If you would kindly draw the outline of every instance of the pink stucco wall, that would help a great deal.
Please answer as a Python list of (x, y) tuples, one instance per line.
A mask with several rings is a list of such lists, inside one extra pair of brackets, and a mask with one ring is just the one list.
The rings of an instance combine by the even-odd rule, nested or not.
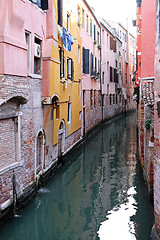
[(1, 24), (0, 33), (0, 56), (3, 56), (0, 61), (0, 74), (9, 74), (21, 76), (27, 76), (27, 46), (25, 38), (25, 30), (31, 34), (31, 75), (34, 71), (34, 39), (35, 35), (42, 39), (43, 39), (46, 31), (46, 13), (39, 8), (34, 4), (26, 0), (1, 0), (0, 13), (0, 20)]
[(103, 94), (107, 94), (107, 85), (109, 85), (109, 90), (108, 94), (115, 94), (115, 84), (114, 82), (110, 82), (110, 65), (113, 68), (115, 68), (115, 53), (111, 50), (110, 49), (110, 39), (111, 35), (107, 29), (102, 26), (102, 74), (104, 71), (104, 84), (102, 85), (103, 93)]
[[(83, 28), (82, 26), (82, 47), (84, 47), (86, 49), (90, 49), (90, 59), (89, 57), (90, 64), (89, 73), (91, 70), (91, 52), (96, 58), (97, 56), (97, 61), (100, 60), (100, 51), (97, 44), (94, 44), (94, 23), (96, 26), (96, 35), (98, 30), (100, 35), (100, 28), (94, 17), (89, 9), (86, 4), (82, 1), (82, 7), (84, 11), (85, 15), (85, 23)], [(90, 74), (84, 74), (83, 72), (82, 79), (83, 77), (82, 85), (82, 89), (85, 90), (89, 90), (93, 89), (98, 90), (100, 89), (100, 82), (99, 80), (91, 79)], [(88, 15), (89, 19), (89, 28), (87, 33), (86, 29), (86, 15)], [(90, 19), (92, 19), (92, 36), (90, 36)]]
[(142, 78), (149, 77), (154, 77), (154, 66), (155, 46), (155, 4), (155, 0), (145, 0), (143, 1), (142, 2), (142, 45), (141, 52), (142, 50), (141, 58), (142, 62), (141, 69), (142, 69), (141, 76)]

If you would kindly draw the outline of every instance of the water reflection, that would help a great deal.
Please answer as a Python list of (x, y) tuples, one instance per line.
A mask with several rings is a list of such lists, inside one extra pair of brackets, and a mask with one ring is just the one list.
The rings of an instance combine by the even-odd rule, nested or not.
[(28, 240), (67, 240), (112, 239), (126, 239), (128, 240), (133, 239), (146, 240), (150, 239), (150, 230), (153, 223), (153, 210), (145, 195), (144, 181), (137, 172), (139, 170), (136, 157), (137, 148), (136, 139), (136, 130), (135, 126), (136, 120), (136, 114), (130, 114), (127, 118), (123, 117), (105, 126), (87, 141), (87, 142), (80, 150), (75, 153), (74, 157), (57, 172), (49, 183), (44, 188), (40, 189), (36, 198), (20, 213), (21, 218), (16, 218), (9, 222), (0, 232), (1, 240)]
[[(135, 215), (137, 210), (137, 203), (134, 198), (134, 196), (136, 192), (133, 186), (127, 192), (127, 198), (125, 195), (125, 198), (124, 203), (114, 207), (111, 211), (108, 211), (107, 216), (107, 220), (101, 223), (100, 230), (99, 228), (98, 234), (101, 240), (106, 240), (106, 237), (110, 237), (110, 239), (118, 239), (129, 240), (136, 239), (135, 234), (135, 225), (133, 221), (132, 222), (131, 217)], [(116, 230), (115, 228), (116, 225)]]

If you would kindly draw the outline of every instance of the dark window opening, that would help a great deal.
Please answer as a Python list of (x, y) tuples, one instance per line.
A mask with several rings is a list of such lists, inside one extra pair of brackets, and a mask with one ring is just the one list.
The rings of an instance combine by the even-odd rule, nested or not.
[(63, 26), (63, 0), (57, 0), (57, 4), (58, 18), (58, 25)]
[(112, 71), (113, 73), (112, 69), (113, 69), (110, 65), (110, 82), (113, 82), (113, 74)]
[(89, 51), (91, 50), (83, 48), (83, 73), (88, 74), (89, 74)]
[(28, 0), (34, 3), (43, 10), (47, 10), (48, 8), (48, 0)]
[(35, 37), (34, 48), (34, 73), (37, 74), (41, 75), (41, 40)]

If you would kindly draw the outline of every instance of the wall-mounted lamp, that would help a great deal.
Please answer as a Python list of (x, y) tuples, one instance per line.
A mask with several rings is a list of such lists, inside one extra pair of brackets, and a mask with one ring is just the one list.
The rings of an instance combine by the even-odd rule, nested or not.
[(157, 109), (155, 110), (158, 110), (158, 118), (160, 118), (160, 101), (158, 101), (157, 104)]

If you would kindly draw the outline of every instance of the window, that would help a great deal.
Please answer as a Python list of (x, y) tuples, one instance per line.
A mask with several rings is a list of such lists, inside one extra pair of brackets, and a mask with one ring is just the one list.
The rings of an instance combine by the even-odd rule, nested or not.
[(78, 15), (78, 25), (80, 28), (80, 9), (79, 5), (77, 9)]
[(92, 36), (92, 19), (90, 19), (90, 36)]
[(112, 105), (112, 94), (109, 95), (109, 101), (110, 99), (109, 103), (110, 101), (110, 105)]
[(110, 37), (110, 50), (113, 50), (113, 52), (116, 52), (116, 43), (115, 39), (112, 38), (114, 37)]
[(95, 72), (97, 72), (97, 57), (95, 57), (95, 66), (94, 64), (95, 68)]
[(115, 94), (113, 94), (113, 104), (115, 104)]
[(86, 16), (86, 30), (88, 33), (89, 29), (89, 18), (87, 14)]
[(94, 41), (96, 41), (96, 25), (94, 25)]
[(64, 56), (64, 52), (60, 46), (59, 48), (59, 52), (60, 66), (60, 78), (64, 78), (65, 76), (65, 63)]
[(82, 9), (82, 26), (84, 29), (84, 21), (85, 23), (84, 18), (84, 9)]
[(41, 40), (39, 38), (35, 37), (34, 46), (34, 72), (35, 74), (39, 74), (40, 76), (41, 72)]
[(28, 0), (34, 3), (39, 6), (42, 10), (47, 10), (48, 8), (48, 0)]
[(83, 48), (83, 73), (88, 74), (89, 74), (89, 51), (91, 50)]
[(68, 58), (67, 61), (67, 78), (73, 80), (74, 78), (74, 67), (73, 60), (70, 58)]
[(78, 61), (79, 65), (81, 61), (81, 55), (80, 46), (78, 46)]
[(113, 70), (112, 72), (112, 67), (110, 65), (110, 82), (113, 82), (113, 73), (112, 75)]
[(91, 54), (91, 75), (93, 75), (94, 67), (94, 59), (93, 61), (94, 57), (92, 53)]
[(105, 41), (105, 33), (103, 28), (102, 31), (102, 45), (106, 44), (104, 43)]
[(118, 77), (117, 70), (118, 69), (114, 68), (114, 82), (117, 83), (118, 83)]
[(107, 62), (107, 72), (109, 72), (109, 62)]
[(100, 42), (100, 35), (98, 31), (97, 32), (97, 43), (99, 46)]
[(105, 73), (103, 71), (102, 76), (102, 84), (104, 84), (104, 75)]
[(67, 118), (69, 124), (70, 122), (71, 124), (71, 103), (68, 103), (68, 120)]
[(109, 84), (107, 84), (107, 95), (109, 95)]
[(70, 32), (70, 16), (71, 15), (67, 14), (67, 30), (69, 34)]
[(86, 100), (86, 93), (84, 89), (83, 91), (83, 106), (85, 106)]
[(29, 32), (25, 32), (25, 36), (27, 47), (27, 74), (31, 73), (30, 72), (31, 60), (31, 48), (30, 37), (30, 33)]
[(117, 60), (115, 60), (115, 66), (117, 69)]
[(79, 98), (81, 98), (81, 81), (79, 79), (79, 88), (78, 86), (79, 94)]
[(63, 0), (56, 0), (58, 1), (57, 4), (58, 18), (58, 25), (63, 26)]
[(101, 71), (101, 67), (100, 60), (98, 60), (98, 69), (99, 75)]

